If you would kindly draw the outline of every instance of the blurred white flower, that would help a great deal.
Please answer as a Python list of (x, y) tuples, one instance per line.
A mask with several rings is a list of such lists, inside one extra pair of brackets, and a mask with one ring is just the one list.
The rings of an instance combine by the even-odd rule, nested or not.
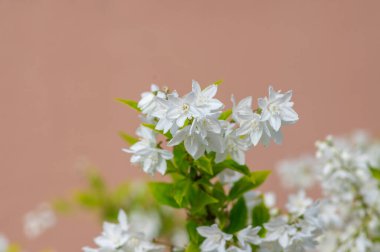
[(292, 214), (298, 216), (299, 216), (303, 215), (308, 207), (313, 203), (312, 199), (306, 197), (306, 195), (305, 191), (301, 190), (296, 194), (293, 194), (289, 196), (288, 201), (286, 205), (287, 210)]
[(143, 233), (138, 233), (133, 231), (128, 221), (127, 216), (123, 210), (120, 210), (118, 216), (118, 224), (104, 222), (103, 227), (103, 231), (101, 235), (95, 238), (94, 242), (99, 248), (94, 249), (92, 248), (84, 247), (83, 250), (85, 252), (130, 252), (134, 251), (138, 252), (157, 251), (163, 251), (164, 247), (162, 246), (151, 243), (144, 235)]
[(40, 235), (47, 230), (53, 227), (56, 223), (56, 216), (54, 212), (51, 208), (49, 204), (45, 203), (41, 203), (36, 209), (29, 212), (25, 214), (24, 219), (24, 232), (27, 237), (31, 239), (37, 238)]
[(8, 250), (9, 243), (6, 237), (0, 234), (0, 252), (7, 252)]
[(261, 227), (257, 227), (253, 228), (252, 226), (248, 226), (237, 233), (237, 238), (241, 246), (244, 247), (248, 244), (245, 243), (256, 245), (260, 244), (262, 240), (258, 233), (260, 231)]
[(232, 186), (232, 184), (240, 179), (243, 175), (240, 173), (235, 171), (228, 168), (225, 168), (223, 171), (218, 174), (218, 177), (221, 183), (227, 185)]
[(160, 217), (157, 211), (151, 210), (149, 210), (137, 209), (130, 212), (129, 215), (131, 230), (137, 233), (143, 233), (148, 240), (152, 240), (153, 238), (158, 236), (162, 225)]
[(318, 175), (320, 172), (320, 166), (319, 168), (316, 158), (310, 155), (306, 154), (296, 159), (289, 160), (285, 160), (278, 163), (276, 168), (280, 176), (283, 183), (285, 187), (300, 189), (306, 189), (310, 188), (314, 186), (318, 179)]
[(226, 241), (227, 241), (231, 240), (233, 236), (231, 234), (227, 234), (223, 232), (218, 228), (217, 224), (213, 224), (213, 225), (209, 227), (207, 226), (202, 226), (197, 228), (198, 233), (202, 236), (206, 238), (201, 245), (201, 251), (216, 251), (221, 252), (225, 251)]

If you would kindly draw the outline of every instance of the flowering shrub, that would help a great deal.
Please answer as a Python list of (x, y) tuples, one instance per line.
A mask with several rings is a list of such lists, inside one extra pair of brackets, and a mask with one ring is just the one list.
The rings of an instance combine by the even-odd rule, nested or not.
[(298, 119), (298, 114), (293, 110), (292, 91), (283, 93), (270, 87), (268, 97), (258, 98), (258, 107), (252, 108), (252, 97), (248, 97), (237, 103), (232, 96), (233, 108), (224, 110), (224, 104), (215, 97), (219, 85), (213, 84), (203, 89), (193, 80), (192, 91), (183, 96), (166, 88), (160, 89), (153, 84), (150, 92), (143, 93), (140, 102), (118, 99), (141, 113), (142, 123), (136, 132), (138, 139), (123, 132), (123, 137), (131, 146), (122, 150), (131, 154), (131, 163), (140, 165), (143, 171), (152, 175), (156, 173), (170, 176), (173, 182), (150, 182), (149, 187), (156, 201), (160, 204), (186, 211), (186, 228), (189, 241), (182, 248), (156, 238), (150, 240), (141, 232), (134, 232), (124, 211), (119, 212), (118, 224), (105, 223), (102, 235), (95, 239), (97, 249), (85, 248), (84, 251), (157, 251), (162, 250), (211, 251), (303, 251), (307, 248), (314, 248), (317, 243), (316, 238), (322, 233), (318, 215), (319, 204), (307, 201), (303, 202), (295, 198), (289, 207), (289, 213), (283, 214), (267, 206), (264, 195), (256, 192), (252, 198), (252, 191), (261, 185), (269, 175), (269, 171), (251, 171), (245, 164), (245, 151), (261, 143), (267, 146), (272, 139), (276, 144), (282, 141), (281, 126), (295, 123)]
[(282, 175), (297, 174), (297, 176), (281, 176), (286, 179), (285, 184), (301, 189), (306, 189), (317, 183), (321, 186), (324, 199), (321, 203), (320, 216), (326, 233), (321, 237), (319, 249), (327, 252), (342, 251), (355, 251), (359, 252), (374, 251), (380, 251), (380, 143), (372, 140), (363, 132), (358, 132), (349, 138), (335, 138), (330, 136), (324, 141), (318, 141), (316, 158), (306, 155), (294, 160), (281, 162), (278, 168)]

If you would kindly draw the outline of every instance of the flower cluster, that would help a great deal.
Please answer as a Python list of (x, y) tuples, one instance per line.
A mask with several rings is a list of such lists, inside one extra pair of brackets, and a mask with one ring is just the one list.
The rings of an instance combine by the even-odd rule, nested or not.
[[(269, 97), (258, 98), (258, 105), (256, 109), (252, 108), (252, 97), (248, 97), (236, 103), (234, 97), (232, 97), (233, 106), (232, 110), (223, 111), (225, 105), (215, 97), (218, 87), (215, 83), (202, 90), (197, 81), (192, 82), (192, 91), (183, 96), (166, 88), (161, 91), (156, 85), (152, 85), (150, 92), (144, 92), (136, 107), (143, 114), (145, 123), (137, 131), (140, 140), (130, 147), (122, 150), (133, 154), (130, 162), (141, 164), (144, 171), (150, 174), (158, 172), (164, 175), (167, 167), (165, 160), (172, 159), (172, 155), (169, 151), (162, 149), (161, 143), (157, 143), (155, 131), (165, 134), (169, 140), (167, 145), (173, 147), (183, 143), (187, 152), (196, 160), (207, 153), (215, 152), (215, 161), (219, 163), (230, 157), (240, 164), (245, 164), (245, 151), (261, 142), (267, 146), (272, 138), (276, 143), (281, 143), (282, 137), (280, 129), (282, 125), (294, 123), (298, 120), (298, 115), (293, 109), (292, 92), (280, 93), (269, 87)], [(232, 112), (232, 121), (227, 119)]]
[[(319, 215), (321, 204), (320, 202), (314, 202), (309, 198), (307, 198), (304, 192), (300, 191), (298, 194), (290, 196), (287, 205), (287, 213), (280, 214), (276, 211), (272, 211), (272, 219), (268, 222), (260, 226), (253, 227), (249, 225), (241, 230), (233, 234), (226, 233), (219, 229), (217, 223), (210, 226), (201, 226), (196, 229), (201, 236), (206, 238), (201, 245), (200, 249), (205, 252), (216, 251), (228, 251), (251, 252), (253, 248), (261, 252), (275, 252), (279, 251), (292, 252), (301, 252), (314, 250), (318, 244), (318, 239), (322, 232), (323, 224), (321, 217)], [(259, 206), (261, 202), (256, 200), (260, 197), (256, 197), (254, 201), (254, 206)], [(265, 231), (265, 236), (260, 235), (260, 231)]]
[[(245, 164), (245, 151), (261, 143), (267, 146), (271, 140), (278, 144), (282, 141), (281, 126), (294, 123), (298, 120), (298, 114), (293, 110), (292, 91), (283, 93), (270, 87), (268, 97), (259, 98), (257, 107), (253, 107), (252, 97), (247, 97), (237, 103), (232, 95), (232, 109), (224, 110), (225, 105), (215, 97), (219, 86), (215, 83), (203, 89), (193, 80), (191, 91), (183, 96), (167, 88), (161, 89), (153, 84), (150, 92), (143, 93), (140, 101), (119, 100), (142, 113), (143, 124), (136, 131), (138, 139), (123, 133), (123, 137), (131, 146), (122, 150), (132, 154), (131, 162), (142, 166), (145, 173), (171, 174), (172, 182), (150, 182), (149, 186), (154, 197), (158, 203), (175, 208), (184, 209), (186, 213), (186, 228), (188, 240), (171, 244), (167, 248), (179, 247), (180, 250), (210, 252), (270, 252), (283, 251), (302, 252), (309, 248), (315, 248), (317, 238), (321, 232), (321, 224), (318, 214), (318, 204), (307, 198), (303, 192), (291, 197), (287, 206), (287, 213), (283, 213), (274, 206), (274, 197), (270, 194), (263, 194), (254, 190), (265, 181), (270, 171), (251, 171)], [(142, 231), (151, 225), (144, 221), (144, 227), (134, 228), (128, 225), (125, 213), (119, 212), (119, 224), (104, 223), (103, 234), (94, 240), (99, 249), (84, 248), (86, 252), (99, 251), (149, 251), (162, 250), (163, 246), (152, 242), (151, 237), (135, 230)]]
[[(300, 176), (286, 177), (287, 182), (304, 189), (304, 183), (297, 180), (307, 180), (311, 184), (318, 182), (320, 185), (325, 198), (321, 207), (321, 219), (326, 233), (321, 240), (321, 251), (356, 251), (360, 252), (373, 251), (378, 251), (380, 247), (380, 188), (380, 143), (372, 140), (362, 132), (357, 132), (352, 137), (336, 138), (330, 136), (324, 141), (317, 141), (317, 153), (315, 159), (301, 157), (299, 160), (286, 162), (294, 167), (281, 165), (281, 175), (293, 169), (292, 174), (298, 173)], [(304, 168), (306, 163), (308, 168)]]
[(156, 244), (152, 242), (142, 233), (133, 231), (133, 229), (128, 222), (127, 216), (123, 210), (120, 210), (118, 217), (119, 224), (104, 222), (103, 227), (103, 231), (101, 235), (94, 239), (94, 241), (98, 248), (91, 248), (87, 247), (83, 248), (83, 252), (128, 252), (137, 251), (135, 252), (164, 251), (164, 246)]

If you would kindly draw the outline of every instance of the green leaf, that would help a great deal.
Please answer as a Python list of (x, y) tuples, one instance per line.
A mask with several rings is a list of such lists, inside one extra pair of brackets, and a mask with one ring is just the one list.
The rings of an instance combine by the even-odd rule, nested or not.
[(174, 208), (180, 208), (180, 207), (174, 198), (174, 188), (173, 184), (161, 182), (150, 182), (149, 185), (150, 190), (153, 196), (156, 200), (157, 202), (161, 204), (170, 206)]
[(212, 84), (219, 85), (223, 83), (223, 80), (218, 80), (216, 81)]
[(130, 145), (132, 145), (139, 141), (138, 139), (124, 132), (120, 131), (119, 134), (120, 137), (126, 142)]
[(166, 172), (166, 174), (173, 173), (177, 172), (177, 168), (176, 168), (171, 160), (166, 160), (167, 167)]
[(189, 243), (185, 250), (185, 252), (200, 252), (199, 246), (191, 242), (192, 243)]
[(175, 166), (184, 174), (187, 174), (188, 169), (190, 165), (188, 159), (188, 155), (184, 147), (183, 143), (181, 143), (173, 148), (174, 162)]
[(270, 173), (270, 171), (266, 170), (262, 170), (264, 171), (258, 171), (252, 172), (250, 176), (245, 176), (236, 182), (234, 184), (229, 194), (229, 199), (232, 200), (238, 198), (246, 192), (250, 190), (254, 189), (261, 185), (266, 179)]
[(90, 192), (86, 192), (80, 191), (81, 192), (77, 192), (74, 196), (75, 201), (76, 201), (81, 205), (85, 207), (91, 208), (101, 206), (102, 204), (102, 202), (96, 194)]
[(139, 112), (141, 112), (141, 111), (138, 107), (138, 103), (136, 101), (130, 100), (119, 98), (116, 99), (116, 100), (126, 105), (127, 105), (133, 109)]
[(376, 167), (369, 166), (370, 172), (371, 170), (372, 175), (376, 180), (380, 181), (380, 169)]
[[(254, 227), (259, 226), (263, 227), (263, 224), (267, 223), (270, 219), (270, 214), (269, 210), (264, 203), (265, 202), (261, 202), (261, 203), (255, 206), (252, 210), (252, 224)], [(262, 228), (259, 233), (260, 235), (264, 235), (265, 233), (265, 229)]]
[(219, 120), (227, 120), (230, 116), (232, 113), (232, 109), (229, 109), (221, 113), (220, 117), (219, 115)]
[(97, 192), (101, 192), (105, 191), (106, 185), (103, 178), (102, 177), (98, 172), (98, 171), (92, 169), (87, 171), (87, 178), (89, 185), (91, 189)]
[(212, 163), (211, 162), (207, 157), (203, 156), (201, 157), (195, 161), (195, 165), (201, 170), (205, 172), (210, 175), (213, 175)]
[(239, 164), (235, 161), (231, 159), (228, 159), (224, 161), (215, 165), (214, 170), (214, 174), (217, 174), (226, 168), (236, 171), (243, 174), (244, 175), (251, 176), (251, 174), (249, 168), (245, 165), (241, 165)]
[(155, 132), (159, 134), (161, 134), (165, 136), (169, 139), (173, 138), (172, 137), (171, 133), (170, 132), (169, 130), (167, 133), (163, 133), (163, 131), (162, 130), (158, 130), (154, 127), (157, 127), (153, 124), (146, 123), (142, 123), (142, 125), (148, 128), (149, 128)]
[(192, 181), (188, 179), (184, 179), (184, 180), (177, 181), (174, 186), (174, 198), (178, 205), (182, 207), (184, 207), (186, 204), (187, 206), (187, 200), (184, 198), (187, 196), (189, 189), (191, 186)]
[(234, 233), (246, 227), (248, 218), (248, 212), (246, 204), (244, 197), (240, 197), (239, 199), (232, 208), (230, 214), (230, 224), (225, 232), (230, 233)]
[(189, 235), (190, 242), (195, 243), (193, 244), (198, 244), (200, 239), (200, 235), (198, 233), (196, 229), (197, 228), (197, 224), (193, 220), (189, 220), (187, 224), (186, 223), (186, 228)]
[(190, 203), (192, 207), (192, 211), (195, 213), (205, 209), (204, 208), (205, 206), (211, 204), (218, 203), (218, 199), (215, 198), (205, 192), (194, 185), (191, 189), (189, 195), (189, 197)]

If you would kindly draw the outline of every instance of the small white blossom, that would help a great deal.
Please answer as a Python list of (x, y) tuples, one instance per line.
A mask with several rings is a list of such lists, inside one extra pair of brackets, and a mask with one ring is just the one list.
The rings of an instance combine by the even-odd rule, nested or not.
[(243, 99), (237, 104), (236, 103), (234, 96), (231, 97), (231, 98), (233, 105), (232, 114), (232, 118), (237, 122), (240, 124), (245, 121), (250, 121), (253, 115), (252, 106), (252, 97), (250, 96)]
[(260, 115), (255, 113), (253, 113), (251, 118), (248, 120), (241, 122), (241, 126), (238, 130), (238, 135), (240, 136), (244, 136), (244, 135), (248, 136), (250, 141), (252, 145), (256, 146), (259, 142), (264, 133), (265, 122), (263, 122)]
[(143, 168), (144, 172), (153, 175), (156, 171), (162, 174), (165, 174), (167, 166), (165, 161), (173, 158), (173, 154), (170, 152), (157, 147), (156, 137), (154, 131), (146, 127), (142, 126), (137, 129), (136, 133), (140, 137), (140, 141), (134, 144), (128, 149), (126, 148), (122, 151), (133, 154), (131, 158), (131, 163), (136, 164), (140, 164)]
[(217, 152), (215, 161), (218, 163), (224, 161), (227, 157), (229, 154), (233, 160), (242, 165), (245, 164), (245, 153), (248, 149), (249, 146), (246, 140), (238, 136), (236, 131), (234, 128), (234, 124), (228, 123), (226, 123), (225, 126), (224, 138), (224, 142), (223, 144), (224, 148), (223, 152)]
[(159, 103), (157, 98), (166, 98), (166, 94), (160, 90), (158, 86), (152, 83), (151, 87), (151, 91), (142, 93), (141, 97), (142, 97), (140, 101), (138, 102), (138, 106), (141, 110), (143, 114), (145, 114), (150, 115), (153, 111), (157, 109), (157, 106), (159, 106)]
[(168, 100), (169, 108), (167, 112), (167, 118), (170, 120), (174, 120), (178, 127), (183, 127), (185, 123), (185, 122), (188, 118), (189, 120), (202, 115), (202, 113), (197, 107), (195, 103), (196, 99), (196, 95), (193, 91), (182, 97), (183, 98), (170, 95), (168, 96)]
[(290, 101), (292, 94), (292, 90), (285, 93), (275, 92), (271, 86), (269, 88), (269, 97), (259, 98), (258, 103), (262, 111), (261, 114), (264, 121), (268, 120), (271, 126), (275, 132), (279, 130), (283, 122), (288, 123), (292, 123), (298, 120), (298, 115), (292, 108), (294, 103)]
[(209, 113), (217, 111), (223, 108), (223, 103), (219, 101), (220, 100), (214, 98), (217, 92), (217, 85), (213, 84), (209, 86), (202, 90), (198, 82), (194, 80), (192, 82), (192, 91), (195, 95), (195, 103), (198, 108), (202, 109), (205, 113)]
[(242, 247), (245, 247), (247, 242), (248, 243), (251, 244), (256, 245), (260, 244), (262, 240), (258, 234), (261, 228), (260, 227), (256, 227), (254, 228), (251, 226), (249, 226), (245, 228), (237, 233), (237, 237), (239, 242)]
[(214, 251), (223, 252), (225, 251), (226, 241), (227, 241), (231, 240), (233, 236), (231, 234), (227, 234), (223, 232), (218, 228), (217, 224), (213, 224), (213, 225), (209, 227), (207, 226), (202, 226), (197, 228), (198, 233), (202, 236), (206, 238), (201, 245), (201, 251), (206, 251), (204, 252), (211, 251), (209, 252)]

